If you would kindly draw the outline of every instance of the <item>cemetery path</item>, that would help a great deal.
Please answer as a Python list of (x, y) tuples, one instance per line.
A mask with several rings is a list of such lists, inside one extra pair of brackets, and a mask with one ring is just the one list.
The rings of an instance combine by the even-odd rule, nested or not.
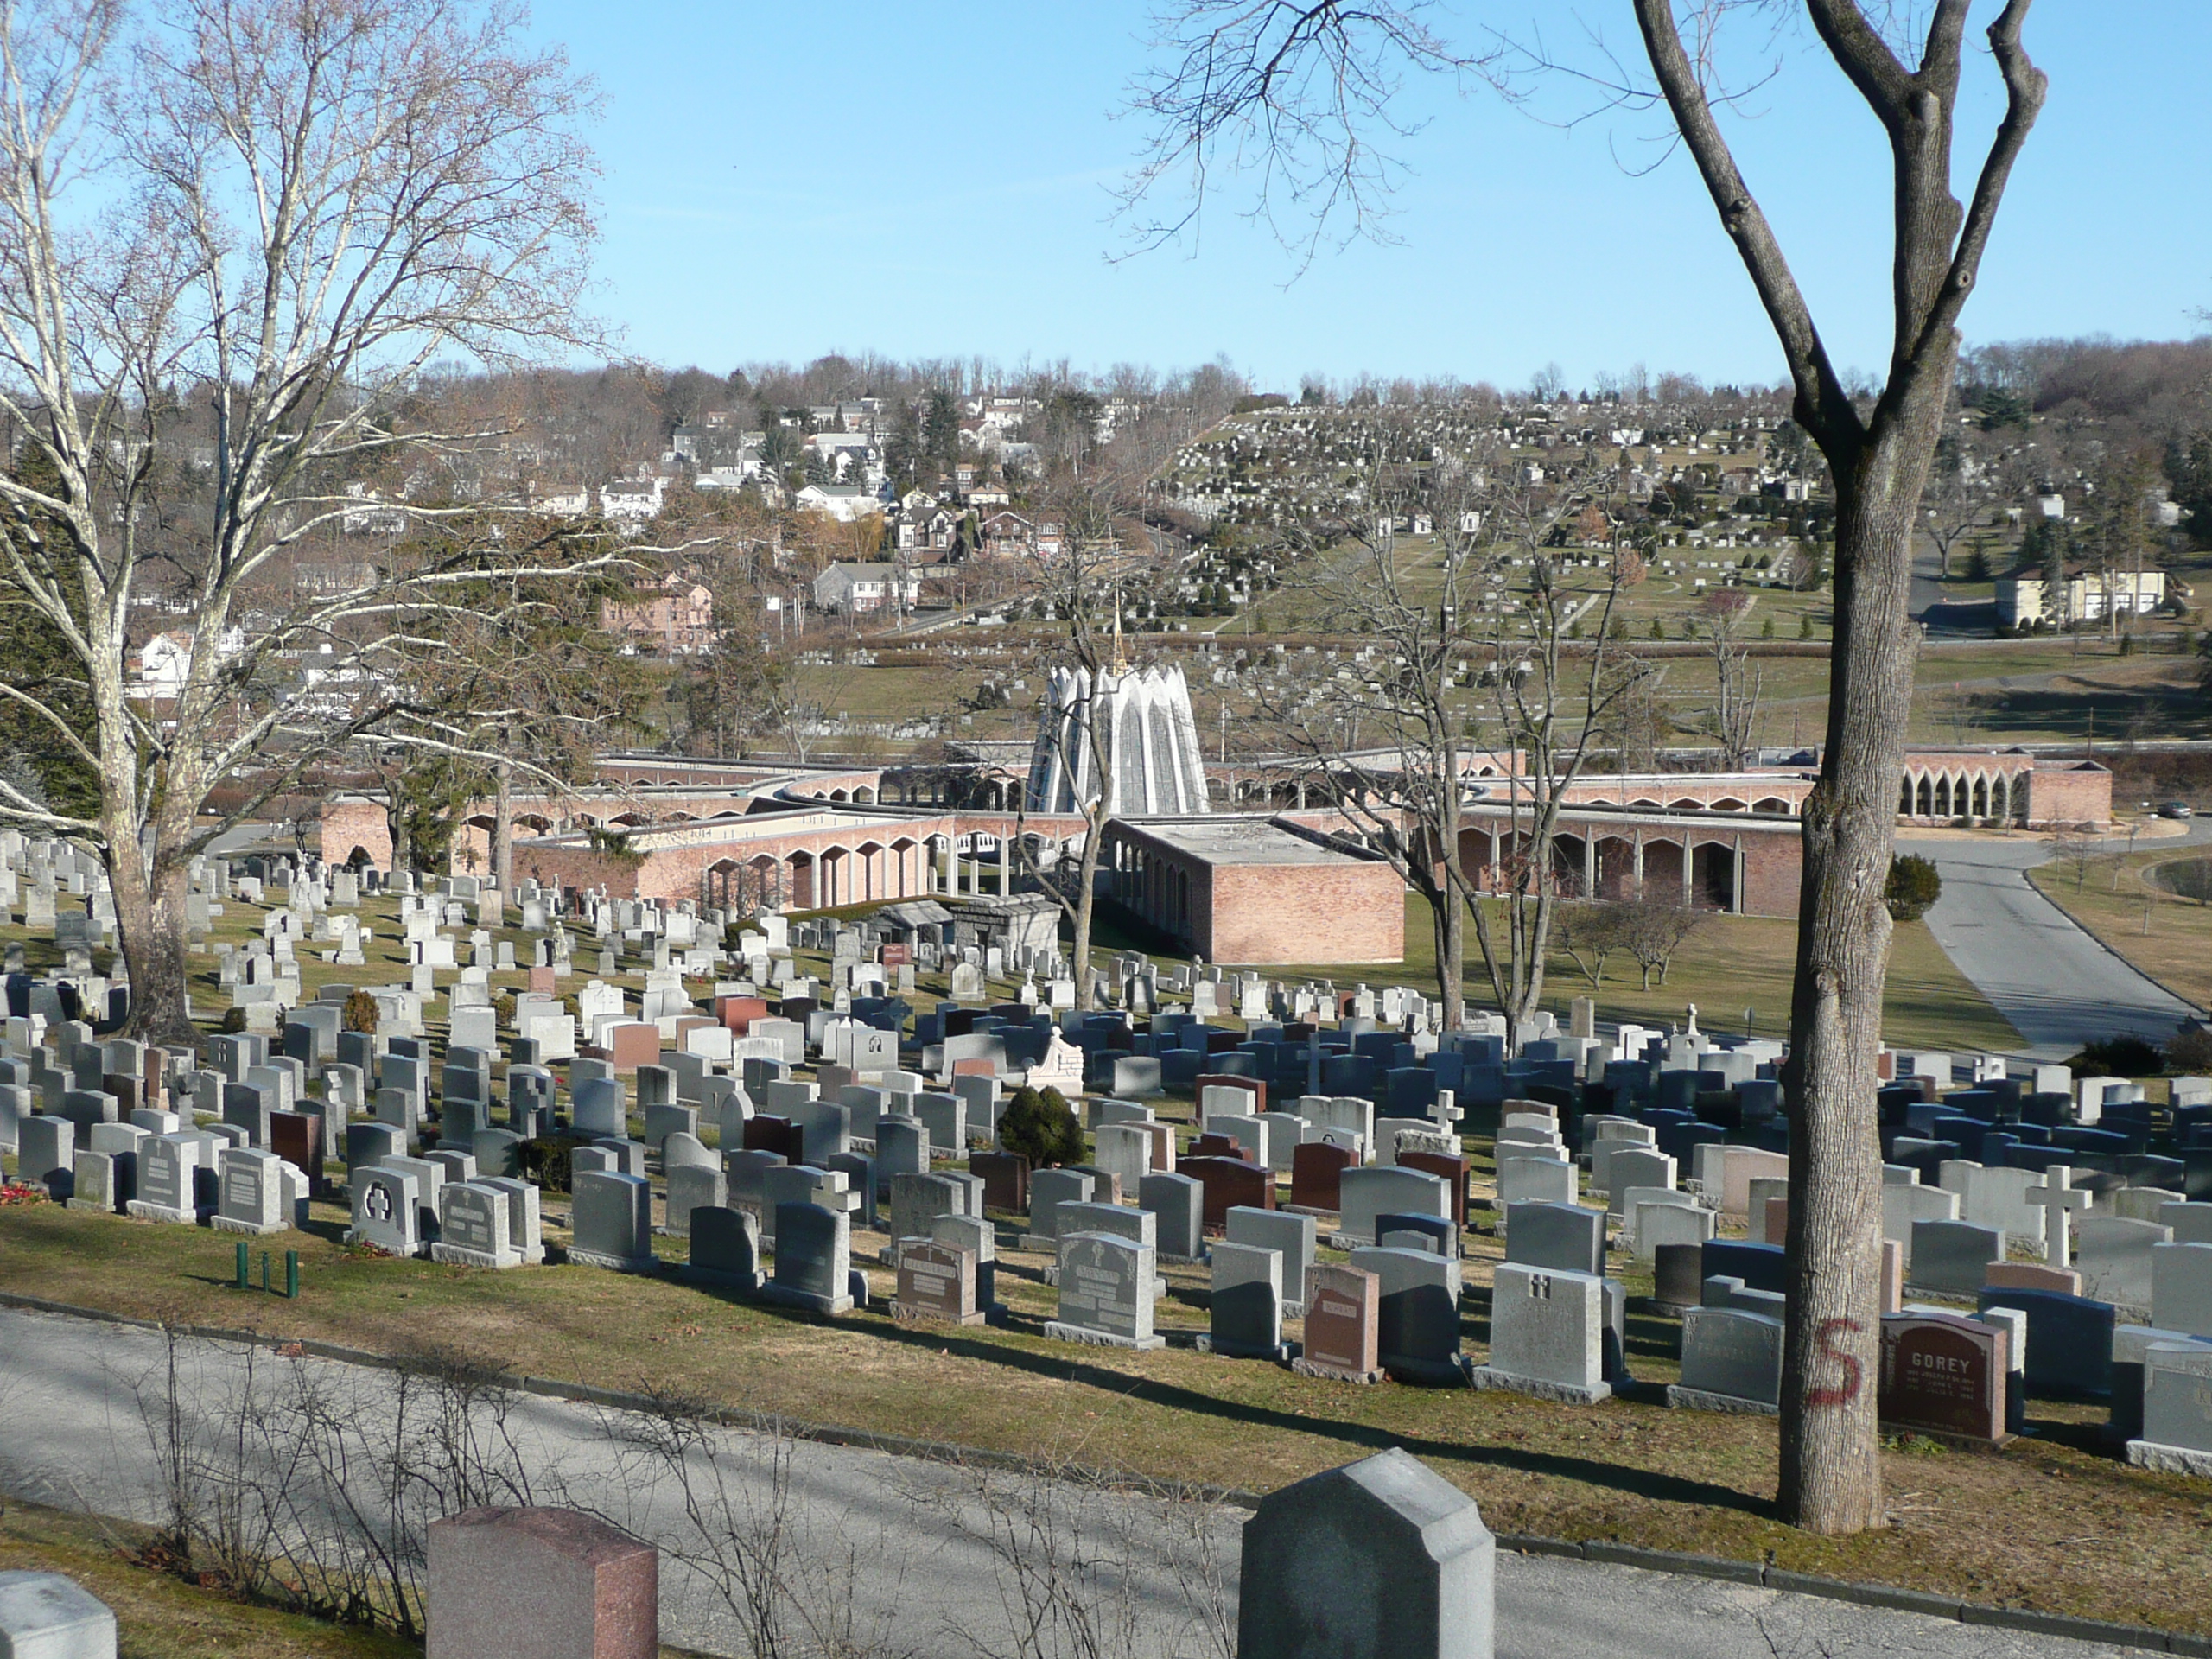
[[(775, 1533), (796, 1594), (814, 1609), (851, 1607), (863, 1652), (938, 1654), (998, 1649), (1022, 1598), (1011, 1560), (1039, 1565), (1037, 1524), (1048, 1516), (1061, 1546), (1079, 1526), (1087, 1554), (1116, 1566), (1096, 1572), (1086, 1604), (1100, 1610), (1103, 1652), (1217, 1656), (1226, 1650), (1191, 1606), (1214, 1607), (1233, 1633), (1240, 1512), (1171, 1507), (1058, 1482), (996, 1475), (846, 1448), (731, 1432), (714, 1435), (717, 1459), (727, 1465), (735, 1532), (753, 1542)], [(1959, 1656), (1965, 1659), (2082, 1659), (2116, 1649), (1744, 1586), (1585, 1562), (1501, 1554), (1497, 1566), (1497, 1652), (1505, 1659), (1585, 1652), (1635, 1659), (1773, 1659), (1773, 1656)], [(0, 1491), (35, 1502), (149, 1521), (156, 1515), (156, 1458), (139, 1408), (140, 1391), (157, 1389), (167, 1363), (162, 1338), (138, 1329), (0, 1308)], [(652, 1474), (635, 1446), (640, 1418), (526, 1395), (512, 1409), (501, 1438), (526, 1467), (539, 1499), (588, 1507), (668, 1549), (699, 1541), (666, 1470)], [(177, 1401), (199, 1434), (208, 1435), (249, 1386), (286, 1421), (308, 1389), (343, 1406), (348, 1421), (371, 1437), (388, 1432), (396, 1382), (390, 1372), (313, 1359), (288, 1362), (228, 1344), (188, 1340), (181, 1345)], [(707, 1652), (736, 1655), (751, 1649), (705, 1573), (664, 1555), (662, 1580), (664, 1638)]]
[(2163, 1043), (2191, 1006), (2107, 949), (2030, 884), (2024, 873), (2051, 857), (2050, 847), (2037, 840), (1915, 839), (1900, 835), (1897, 845), (1935, 861), (1942, 878), (1942, 895), (1925, 918), (1948, 957), (2021, 1034), (2029, 1057), (2047, 1062), (2064, 1059), (2092, 1039), (2127, 1033)]

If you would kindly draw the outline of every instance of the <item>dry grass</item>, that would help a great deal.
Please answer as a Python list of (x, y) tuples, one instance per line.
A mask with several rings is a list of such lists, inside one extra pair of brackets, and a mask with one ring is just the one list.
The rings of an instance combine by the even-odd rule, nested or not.
[(2028, 873), (2032, 884), (2094, 937), (2148, 976), (2200, 1008), (2212, 1007), (2212, 908), (2175, 896), (2157, 885), (2149, 874), (2163, 863), (2212, 857), (2205, 848), (2154, 844), (2136, 853), (2104, 855), (2088, 861), (2079, 884), (2071, 864), (2048, 863)]
[(109, 1606), (118, 1617), (119, 1659), (225, 1659), (247, 1653), (257, 1659), (402, 1659), (422, 1653), (419, 1646), (391, 1634), (333, 1624), (241, 1602), (137, 1563), (131, 1554), (146, 1541), (146, 1529), (103, 1519), (16, 1503), (0, 1513), (0, 1571), (38, 1571), (64, 1573)]
[[(269, 1241), (302, 1249), (305, 1290), (298, 1304), (226, 1289), (231, 1242), (199, 1230), (87, 1217), (41, 1206), (0, 1215), (0, 1287), (82, 1305), (391, 1351), (433, 1335), (519, 1372), (620, 1389), (656, 1389), (805, 1420), (1264, 1491), (1394, 1444), (1411, 1449), (1478, 1497), (1496, 1529), (1695, 1551), (2101, 1618), (2202, 1629), (2212, 1618), (2202, 1545), (2212, 1488), (2130, 1470), (2097, 1452), (2083, 1411), (2037, 1406), (2042, 1438), (1993, 1457), (1896, 1449), (1887, 1458), (1897, 1525), (1855, 1540), (1822, 1540), (1784, 1528), (1771, 1515), (1776, 1433), (1772, 1421), (1672, 1412), (1636, 1401), (1580, 1410), (1500, 1395), (1332, 1385), (1263, 1364), (1222, 1361), (1182, 1348), (1141, 1355), (1068, 1347), (1041, 1337), (1052, 1296), (1034, 1277), (1040, 1258), (1007, 1251), (1000, 1276), (1015, 1314), (1008, 1328), (957, 1332), (901, 1326), (872, 1313), (827, 1323), (776, 1313), (665, 1281), (555, 1267), (501, 1274), (346, 1256), (334, 1243), (336, 1211), (319, 1213), (313, 1234)], [(1664, 1382), (1675, 1370), (1673, 1321), (1631, 1313), (1630, 1360), (1640, 1379)], [(1202, 1329), (1202, 1271), (1172, 1267), (1162, 1329)], [(1464, 1333), (1471, 1351), (1485, 1343), (1490, 1242), (1471, 1262)], [(860, 1236), (856, 1260), (879, 1240)]]

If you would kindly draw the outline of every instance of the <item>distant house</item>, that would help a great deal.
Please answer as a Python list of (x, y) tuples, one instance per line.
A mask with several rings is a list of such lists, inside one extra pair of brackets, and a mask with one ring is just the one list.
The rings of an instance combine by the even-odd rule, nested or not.
[(812, 582), (815, 604), (821, 610), (854, 615), (864, 614), (890, 607), (910, 608), (918, 601), (921, 584), (919, 576), (889, 563), (836, 563), (825, 569)]
[[(188, 676), (196, 635), (192, 630), (173, 630), (155, 634), (140, 647), (132, 662), (136, 675), (129, 694), (137, 699), (170, 699), (181, 693)], [(226, 627), (219, 637), (218, 657), (231, 658), (245, 648), (244, 628), (235, 625)]]
[(357, 481), (347, 483), (346, 491), (349, 504), (341, 513), (341, 530), (346, 535), (402, 535), (409, 529), (410, 518), (404, 507), (378, 499), (366, 483)]
[[(909, 507), (903, 499), (896, 526), (896, 545), (902, 550), (947, 552), (953, 545), (957, 537), (959, 519), (931, 499), (925, 507)], [(910, 492), (908, 500), (921, 492)]]
[(600, 492), (601, 512), (609, 520), (645, 521), (658, 516), (663, 507), (667, 480), (655, 474), (638, 479), (617, 480), (602, 486)]
[(590, 510), (590, 492), (582, 487), (556, 486), (530, 490), (526, 499), (531, 511), (550, 517), (575, 518), (584, 517)]
[(806, 440), (809, 449), (822, 459), (838, 478), (858, 478), (875, 455), (872, 440), (865, 434), (831, 430), (817, 432)]
[(1038, 556), (1036, 526), (1029, 518), (1011, 511), (1002, 511), (982, 520), (978, 529), (979, 549), (985, 556), (998, 557), (1029, 557)]
[(839, 484), (819, 485), (810, 484), (800, 489), (793, 499), (798, 510), (825, 514), (842, 523), (849, 523), (865, 516), (882, 511), (882, 503), (874, 493), (861, 485)]
[(711, 591), (692, 578), (672, 574), (645, 588), (639, 599), (626, 602), (607, 599), (601, 601), (600, 626), (603, 632), (620, 636), (639, 646), (658, 650), (671, 656), (696, 653), (711, 648), (717, 636), (714, 623), (714, 601)]
[(2055, 593), (2044, 577), (2019, 575), (2001, 579), (1995, 583), (1994, 597), (2000, 622), (2008, 626), (2040, 623), (2063, 627), (2075, 622), (2102, 620), (2111, 614), (2148, 614), (2166, 599), (2165, 572), (2151, 569), (2139, 572), (2086, 572), (2070, 576)]

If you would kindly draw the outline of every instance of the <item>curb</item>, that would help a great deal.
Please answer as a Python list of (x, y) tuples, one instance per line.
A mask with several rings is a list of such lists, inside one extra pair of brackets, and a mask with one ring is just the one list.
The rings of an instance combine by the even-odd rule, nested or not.
[[(1538, 1535), (1495, 1534), (1498, 1548), (1522, 1554), (1735, 1583), (1978, 1625), (2212, 1659), (2212, 1632), (2201, 1636), (2026, 1609), (1983, 1605), (1936, 1592), (1803, 1573), (1751, 1561), (1649, 1548), (1602, 1540), (1578, 1541)], [(1168, 1481), (1079, 1465), (1053, 1465), (1019, 1454), (745, 1412), (716, 1409), (705, 1419), (722, 1426), (943, 1464), (989, 1467), (1046, 1478), (1082, 1478), (1161, 1498), (1192, 1498), (1243, 1510), (1257, 1510), (1262, 1496), (1248, 1490)], [(197, 1338), (273, 1349), (289, 1347), (320, 1358), (382, 1370), (397, 1369), (396, 1357), (318, 1339), (294, 1339), (219, 1327), (180, 1326), (183, 1332)], [(645, 1413), (666, 1410), (669, 1402), (641, 1395), (570, 1382), (502, 1373), (496, 1381), (536, 1396)], [(151, 1331), (162, 1330), (161, 1323), (0, 1290), (0, 1306)]]
[(1540, 1535), (1498, 1534), (1497, 1546), (1522, 1554), (1566, 1558), (1678, 1575), (1753, 1585), (1782, 1592), (1818, 1597), (1888, 1611), (1910, 1612), (1974, 1625), (2055, 1636), (2144, 1650), (2212, 1656), (2212, 1637), (2024, 1609), (1982, 1605), (1947, 1595), (1883, 1585), (1830, 1579), (1745, 1561), (1592, 1541), (1582, 1544)]
[(2191, 1016), (2201, 1020), (2208, 1017), (2208, 1010), (2155, 978), (2074, 916), (2029, 878), (2030, 873), (2056, 861), (2048, 859), (2042, 864), (2023, 868), (2018, 873), (2025, 887), (2056, 912), (2064, 920), (2114, 962), (2188, 1009)]

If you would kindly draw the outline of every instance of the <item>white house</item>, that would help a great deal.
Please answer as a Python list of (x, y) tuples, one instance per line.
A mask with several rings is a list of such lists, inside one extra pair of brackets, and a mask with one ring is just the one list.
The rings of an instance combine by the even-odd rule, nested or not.
[(655, 518), (662, 509), (667, 480), (656, 474), (636, 479), (617, 480), (602, 486), (599, 493), (601, 515), (611, 520), (642, 521)]
[[(181, 691), (188, 675), (195, 634), (188, 629), (157, 632), (137, 652), (138, 672), (129, 695), (138, 699), (172, 698)], [(244, 628), (233, 624), (219, 635), (218, 657), (226, 658), (244, 650)]]
[(868, 514), (881, 512), (883, 503), (871, 492), (861, 485), (809, 485), (798, 491), (793, 502), (798, 510), (827, 514), (842, 523), (849, 523)]
[(2140, 572), (2086, 573), (2071, 576), (2056, 595), (2047, 592), (2049, 584), (2041, 577), (2006, 577), (1996, 582), (1994, 594), (1999, 621), (2009, 626), (2044, 621), (2062, 627), (2072, 622), (2102, 620), (2111, 613), (2147, 614), (2155, 610), (2166, 597), (2166, 575), (2152, 569)]
[(918, 602), (921, 583), (918, 575), (887, 563), (838, 563), (830, 564), (813, 582), (814, 601), (819, 609), (856, 615), (874, 612), (894, 605), (909, 609)]

